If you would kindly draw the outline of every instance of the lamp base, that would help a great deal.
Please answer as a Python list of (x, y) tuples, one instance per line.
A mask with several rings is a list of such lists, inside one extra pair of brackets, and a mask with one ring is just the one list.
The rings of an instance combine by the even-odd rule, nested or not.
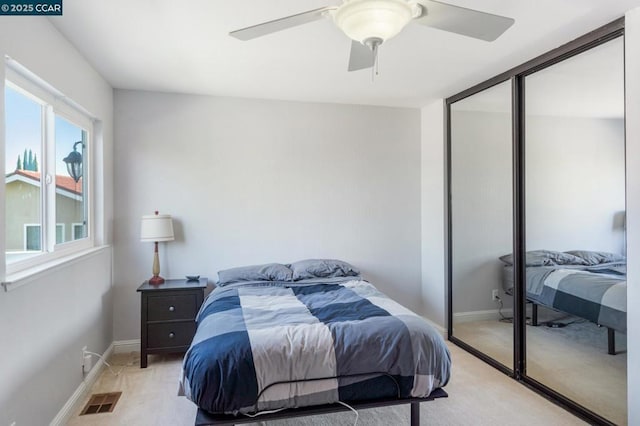
[(157, 285), (162, 284), (165, 282), (164, 278), (161, 277), (157, 275), (155, 275), (148, 280), (148, 281), (150, 285)]

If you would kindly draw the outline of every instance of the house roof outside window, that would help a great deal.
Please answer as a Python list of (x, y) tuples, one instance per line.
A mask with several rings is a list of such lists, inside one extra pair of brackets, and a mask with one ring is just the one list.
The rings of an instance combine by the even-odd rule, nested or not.
[[(82, 178), (76, 183), (74, 179), (69, 176), (56, 175), (55, 178), (57, 192), (63, 195), (69, 196), (71, 198), (76, 198), (82, 195)], [(41, 176), (40, 172), (21, 170), (18, 170), (6, 175), (5, 180), (6, 184), (16, 181), (20, 181), (37, 186), (40, 186), (40, 182)]]

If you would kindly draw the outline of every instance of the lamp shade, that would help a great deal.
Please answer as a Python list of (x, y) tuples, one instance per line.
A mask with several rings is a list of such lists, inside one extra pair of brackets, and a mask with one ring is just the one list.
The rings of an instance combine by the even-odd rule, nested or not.
[(173, 241), (174, 237), (173, 227), (171, 215), (163, 214), (157, 214), (153, 215), (143, 215), (141, 223), (141, 234), (140, 239), (144, 242), (150, 242)]
[(397, 35), (414, 17), (419, 16), (422, 12), (420, 5), (413, 1), (401, 0), (347, 0), (335, 12), (333, 16), (336, 24), (348, 37), (364, 44), (367, 39), (378, 39), (383, 42)]

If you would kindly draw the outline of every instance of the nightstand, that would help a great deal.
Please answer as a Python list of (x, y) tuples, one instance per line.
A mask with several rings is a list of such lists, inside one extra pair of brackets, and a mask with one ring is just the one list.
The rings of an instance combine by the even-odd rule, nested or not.
[(143, 283), (137, 290), (141, 295), (141, 353), (140, 364), (141, 368), (147, 368), (147, 354), (175, 352), (183, 352), (187, 350), (193, 338), (196, 328), (195, 317), (202, 304), (204, 296), (204, 291), (207, 286), (208, 278), (201, 278), (197, 281), (188, 281), (184, 279), (170, 279), (159, 285), (151, 285), (147, 282)]

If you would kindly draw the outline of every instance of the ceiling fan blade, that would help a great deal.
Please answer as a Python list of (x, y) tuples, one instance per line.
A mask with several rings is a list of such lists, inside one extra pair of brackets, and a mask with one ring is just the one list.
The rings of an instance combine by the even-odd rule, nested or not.
[(510, 18), (452, 5), (433, 0), (418, 0), (426, 9), (425, 14), (421, 17), (414, 19), (416, 23), (434, 28), (467, 36), (487, 41), (494, 41), (512, 25), (516, 21)]
[(362, 44), (356, 41), (352, 41), (348, 69), (349, 72), (373, 67), (375, 63), (375, 56), (373, 52), (369, 47)]
[(337, 7), (329, 6), (304, 12), (286, 17), (255, 25), (245, 28), (230, 32), (229, 35), (236, 38), (244, 41), (252, 39), (293, 27), (318, 20), (322, 18), (324, 13), (331, 10), (333, 10)]

